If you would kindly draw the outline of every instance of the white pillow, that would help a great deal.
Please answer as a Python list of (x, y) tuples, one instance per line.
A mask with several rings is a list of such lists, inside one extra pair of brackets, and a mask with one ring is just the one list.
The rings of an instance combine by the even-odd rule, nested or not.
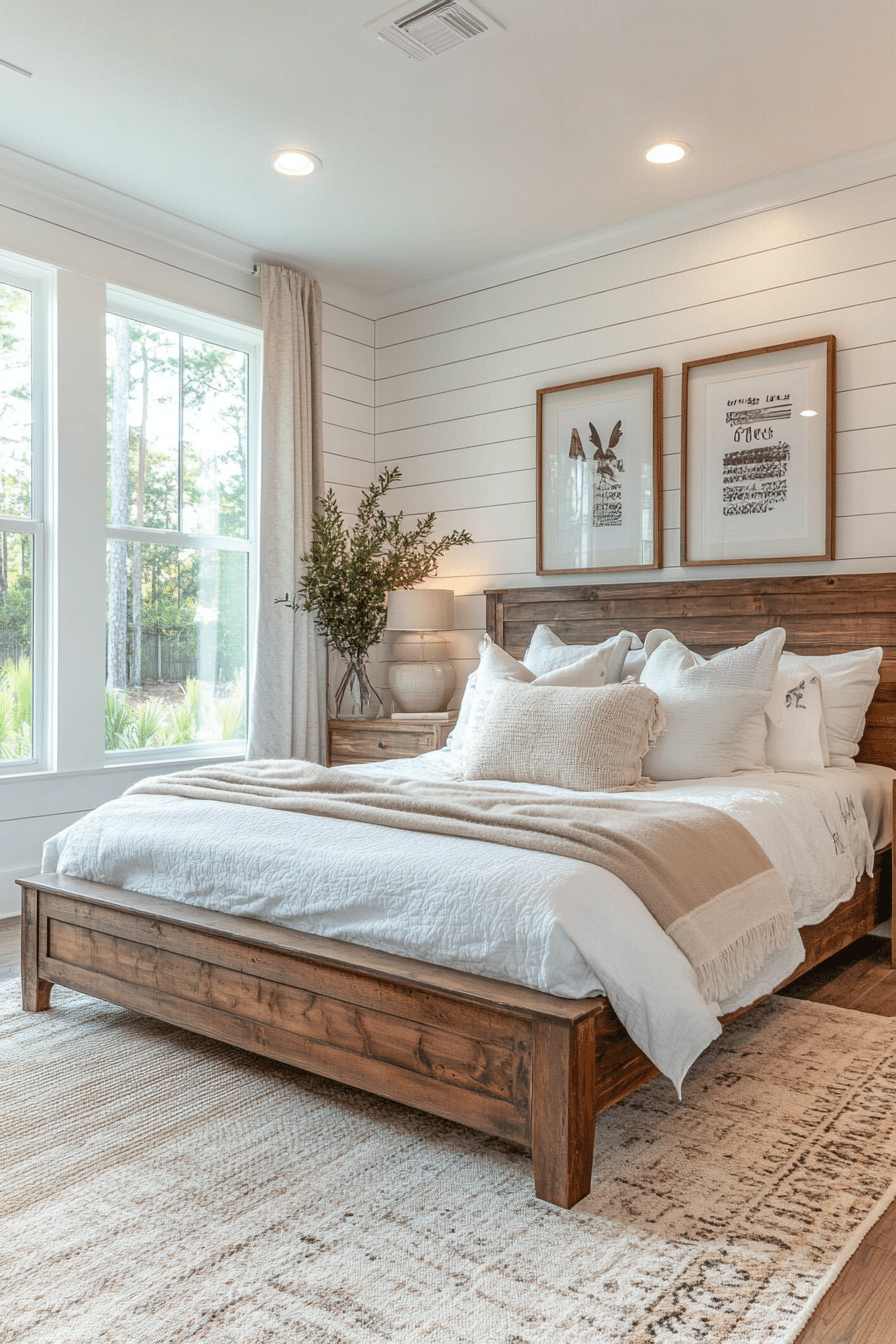
[(634, 643), (640, 644), (634, 632), (624, 631), (596, 645), (568, 645), (546, 625), (541, 624), (536, 627), (523, 659), (524, 665), (538, 676), (570, 665), (591, 654), (606, 651), (608, 658), (606, 684), (618, 682), (623, 679), (623, 666), (626, 655)]
[(649, 655), (659, 643), (667, 639), (676, 640), (676, 636), (669, 631), (661, 628), (649, 632), (643, 644), (633, 642), (630, 651), (626, 656), (623, 667), (622, 680), (632, 677), (636, 680), (640, 680)]
[(446, 739), (446, 747), (453, 751), (461, 751), (469, 720), (475, 700), (477, 678), (478, 672), (474, 671), (468, 676), (459, 709), (457, 720), (451, 732)]
[(822, 703), (830, 766), (850, 767), (854, 765), (865, 724), (865, 715), (879, 681), (879, 668), (883, 652), (881, 646), (833, 655), (813, 656), (807, 658), (820, 677)]
[(768, 724), (765, 752), (766, 762), (775, 770), (801, 772), (826, 768), (829, 760), (822, 705), (821, 683), (817, 672), (810, 662), (796, 655), (785, 652), (781, 656), (770, 699), (765, 711)]
[(644, 760), (644, 770), (654, 781), (727, 775), (737, 771), (764, 768), (765, 713), (785, 637), (784, 629), (775, 628), (758, 636), (747, 645), (718, 654), (708, 661), (673, 639), (662, 640), (650, 655), (640, 681), (658, 693), (667, 721), (666, 730)]
[(596, 688), (535, 685), (503, 680), (493, 688), (477, 739), (469, 739), (464, 754), (464, 774), (467, 779), (488, 779), (544, 785), (582, 791), (604, 791), (637, 788), (641, 781), (641, 759), (664, 722), (657, 694), (634, 682)]

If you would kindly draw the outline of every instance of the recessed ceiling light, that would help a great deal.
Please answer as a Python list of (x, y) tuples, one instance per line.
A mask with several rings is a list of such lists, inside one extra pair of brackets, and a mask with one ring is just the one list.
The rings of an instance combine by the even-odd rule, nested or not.
[(811, 409), (807, 409), (800, 412), (800, 415), (804, 417), (812, 417), (817, 416), (818, 412)]
[(667, 164), (679, 161), (690, 151), (690, 147), (682, 142), (663, 141), (652, 145), (647, 151), (645, 157), (649, 162), (659, 164)]
[(273, 160), (273, 165), (276, 171), (287, 176), (307, 176), (322, 167), (321, 160), (311, 153), (301, 150), (285, 150), (277, 154)]

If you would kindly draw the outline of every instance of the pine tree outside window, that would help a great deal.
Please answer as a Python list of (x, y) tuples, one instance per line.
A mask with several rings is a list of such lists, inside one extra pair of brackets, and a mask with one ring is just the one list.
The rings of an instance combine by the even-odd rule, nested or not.
[(253, 508), (258, 337), (225, 324), (219, 325), (112, 295), (107, 320), (107, 538), (106, 751), (207, 750), (210, 743), (239, 744), (246, 736), (246, 691), (254, 573)]

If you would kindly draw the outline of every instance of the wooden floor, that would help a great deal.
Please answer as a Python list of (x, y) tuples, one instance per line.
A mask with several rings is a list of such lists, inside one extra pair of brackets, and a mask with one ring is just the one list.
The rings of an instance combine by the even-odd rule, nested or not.
[[(896, 1203), (867, 1236), (800, 1336), (797, 1344), (893, 1344), (896, 1339)], [(878, 1015), (896, 1017), (896, 971), (890, 963), (890, 940), (868, 935), (787, 987), (784, 994)], [(0, 982), (19, 975), (18, 919), (0, 920)]]

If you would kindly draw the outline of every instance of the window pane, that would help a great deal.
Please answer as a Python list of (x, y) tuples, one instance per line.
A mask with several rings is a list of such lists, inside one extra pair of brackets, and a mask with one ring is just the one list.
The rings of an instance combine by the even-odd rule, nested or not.
[(109, 568), (107, 642), (106, 750), (132, 749), (245, 738), (246, 713), (246, 655), (248, 558), (246, 553), (108, 541)]
[(26, 290), (0, 283), (0, 514), (15, 516), (31, 516), (32, 451), (31, 324), (31, 294)]
[(246, 458), (248, 357), (243, 353), (184, 336), (183, 343), (183, 418), (184, 476), (183, 531), (233, 537), (246, 536)]
[(32, 758), (32, 676), (31, 653), (32, 627), (32, 539), (31, 535), (2, 531), (0, 535), (0, 760), (19, 760)]
[(108, 522), (115, 526), (129, 525), (179, 530), (179, 374), (180, 344), (178, 334), (112, 315), (107, 318), (107, 390)]

